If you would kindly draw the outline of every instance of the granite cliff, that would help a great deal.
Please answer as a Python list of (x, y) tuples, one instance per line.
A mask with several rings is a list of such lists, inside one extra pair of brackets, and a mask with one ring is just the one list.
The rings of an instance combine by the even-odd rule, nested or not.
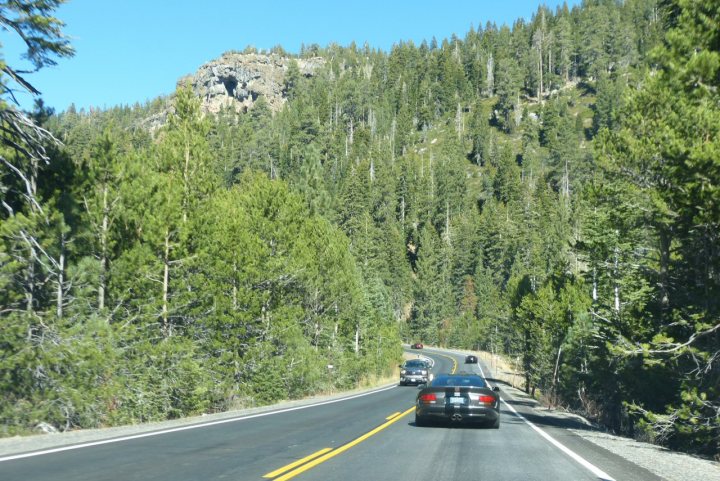
[[(202, 100), (203, 111), (216, 113), (228, 105), (238, 111), (244, 111), (251, 107), (260, 96), (264, 97), (272, 111), (280, 111), (286, 100), (283, 89), (284, 79), (290, 63), (293, 59), (275, 54), (245, 54), (229, 52), (217, 59), (203, 65), (193, 74), (178, 80), (179, 85), (190, 85), (194, 91)], [(312, 76), (326, 62), (323, 58), (317, 57), (306, 59), (296, 59), (301, 75)]]

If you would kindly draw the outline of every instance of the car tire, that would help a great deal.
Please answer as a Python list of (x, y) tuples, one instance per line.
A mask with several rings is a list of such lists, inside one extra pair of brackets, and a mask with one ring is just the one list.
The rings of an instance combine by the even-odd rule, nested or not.
[(406, 384), (405, 382), (401, 381), (399, 383), (400, 386), (405, 386)]
[(489, 427), (492, 429), (499, 429), (500, 427), (500, 419), (499, 417), (492, 423), (491, 423)]
[(415, 426), (420, 427), (425, 427), (429, 425), (428, 421), (420, 417), (416, 414), (415, 417)]

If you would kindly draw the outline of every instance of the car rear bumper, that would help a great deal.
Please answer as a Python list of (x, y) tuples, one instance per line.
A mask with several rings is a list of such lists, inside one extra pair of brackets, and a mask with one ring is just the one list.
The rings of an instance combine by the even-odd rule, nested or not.
[(500, 415), (498, 408), (478, 406), (470, 406), (456, 407), (449, 405), (423, 405), (416, 405), (416, 416), (420, 417), (428, 421), (446, 421), (467, 422), (490, 423), (496, 421)]

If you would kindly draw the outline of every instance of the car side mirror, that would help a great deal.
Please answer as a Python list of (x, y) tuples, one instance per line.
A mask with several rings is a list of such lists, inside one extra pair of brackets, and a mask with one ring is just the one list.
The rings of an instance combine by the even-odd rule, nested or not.
[(500, 391), (500, 388), (498, 386), (494, 386), (492, 389), (493, 391), (498, 392)]

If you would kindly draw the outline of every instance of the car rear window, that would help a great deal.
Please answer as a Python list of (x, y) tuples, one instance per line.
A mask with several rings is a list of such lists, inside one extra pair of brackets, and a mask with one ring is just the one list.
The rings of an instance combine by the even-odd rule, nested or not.
[(487, 387), (486, 383), (480, 376), (439, 376), (432, 382), (432, 386), (439, 387)]

